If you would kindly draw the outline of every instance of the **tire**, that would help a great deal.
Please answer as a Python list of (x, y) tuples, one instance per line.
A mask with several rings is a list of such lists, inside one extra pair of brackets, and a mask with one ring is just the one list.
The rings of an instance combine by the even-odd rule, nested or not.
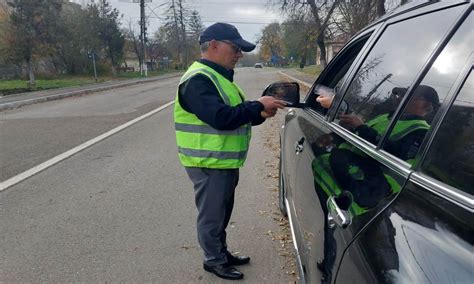
[(282, 171), (282, 160), (281, 155), (280, 153), (279, 170), (279, 194), (278, 198), (279, 202), (278, 202), (281, 213), (284, 217), (287, 217), (287, 210), (285, 202), (285, 188), (283, 176)]

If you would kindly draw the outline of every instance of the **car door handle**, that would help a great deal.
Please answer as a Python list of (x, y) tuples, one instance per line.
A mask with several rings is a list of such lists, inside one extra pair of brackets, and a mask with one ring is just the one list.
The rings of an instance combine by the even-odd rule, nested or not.
[(295, 149), (295, 151), (296, 155), (297, 155), (302, 152), (304, 148), (304, 143), (305, 139), (306, 138), (302, 137), (296, 142)]
[[(344, 229), (350, 225), (352, 221), (352, 215), (349, 209), (352, 202), (352, 195), (345, 191), (337, 197), (331, 196), (328, 198), (327, 203), (328, 212), (327, 221), (328, 227), (332, 229), (337, 226), (336, 225)], [(343, 203), (343, 208), (337, 203)]]

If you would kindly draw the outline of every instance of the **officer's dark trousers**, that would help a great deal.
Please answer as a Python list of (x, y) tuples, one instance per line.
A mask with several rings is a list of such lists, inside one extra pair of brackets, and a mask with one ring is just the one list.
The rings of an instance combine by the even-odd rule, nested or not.
[(217, 265), (227, 262), (226, 228), (229, 222), (233, 208), (235, 189), (237, 185), (239, 177), (239, 169), (219, 169), (197, 168), (186, 167), (187, 173), (194, 185), (195, 197), (195, 203), (198, 210), (197, 225), (197, 233), (199, 243), (204, 252), (204, 263), (208, 265)]

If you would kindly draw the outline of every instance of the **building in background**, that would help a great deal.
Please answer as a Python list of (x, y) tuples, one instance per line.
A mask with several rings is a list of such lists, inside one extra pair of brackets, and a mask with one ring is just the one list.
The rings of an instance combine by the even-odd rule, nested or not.
[[(342, 48), (349, 39), (350, 37), (347, 35), (342, 34), (337, 36), (332, 39), (327, 39), (325, 45), (326, 43), (326, 62), (330, 62), (332, 58), (334, 58), (337, 54)], [(320, 50), (318, 47), (316, 54), (316, 65), (321, 65), (320, 54)]]

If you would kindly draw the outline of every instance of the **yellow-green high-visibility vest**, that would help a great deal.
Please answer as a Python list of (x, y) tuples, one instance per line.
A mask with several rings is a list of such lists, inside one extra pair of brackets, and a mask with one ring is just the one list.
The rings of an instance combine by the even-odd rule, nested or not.
[[(415, 119), (411, 120), (398, 120), (395, 126), (390, 134), (389, 139), (392, 142), (397, 142), (408, 134), (414, 131), (422, 129), (428, 130), (430, 126), (425, 120), (419, 119)], [(383, 114), (377, 116), (373, 119), (367, 122), (366, 125), (371, 128), (375, 130), (379, 136), (382, 136), (390, 123), (390, 119), (388, 114)], [(352, 151), (360, 155), (364, 154), (359, 150), (353, 146), (345, 142), (338, 146), (342, 149), (347, 149)], [(414, 162), (414, 158), (406, 161), (412, 166)]]
[[(234, 130), (217, 130), (199, 119), (196, 115), (183, 109), (179, 102), (178, 91), (175, 100), (174, 114), (175, 128), (178, 150), (179, 159), (183, 166), (188, 167), (200, 167), (205, 168), (228, 169), (238, 168), (243, 165), (247, 155), (251, 133), (251, 124), (245, 124)], [(243, 102), (245, 98), (243, 91), (234, 83), (230, 81), (213, 69), (206, 65), (198, 62), (194, 62), (182, 77), (179, 86), (197, 74), (207, 76), (215, 86), (224, 102), (230, 106), (235, 106)]]
[[(312, 166), (315, 181), (323, 190), (328, 196), (339, 196), (343, 191), (333, 177), (334, 176), (329, 163), (329, 159), (330, 153), (327, 153), (313, 159)], [(391, 132), (389, 139), (394, 142), (399, 140), (409, 133), (421, 129), (429, 129), (430, 125), (424, 120), (399, 120)], [(390, 121), (389, 114), (384, 114), (378, 116), (366, 123), (366, 125), (375, 130), (379, 135), (383, 135)], [(390, 187), (392, 194), (400, 192), (401, 186), (393, 177), (385, 173), (383, 174)], [(338, 146), (339, 149), (346, 149), (361, 156), (367, 157), (370, 159), (366, 154), (345, 141)], [(362, 207), (354, 201), (351, 205), (350, 210), (354, 216), (361, 215), (368, 211), (369, 208)], [(411, 165), (414, 160), (408, 160)], [(365, 174), (361, 172), (360, 174)]]

